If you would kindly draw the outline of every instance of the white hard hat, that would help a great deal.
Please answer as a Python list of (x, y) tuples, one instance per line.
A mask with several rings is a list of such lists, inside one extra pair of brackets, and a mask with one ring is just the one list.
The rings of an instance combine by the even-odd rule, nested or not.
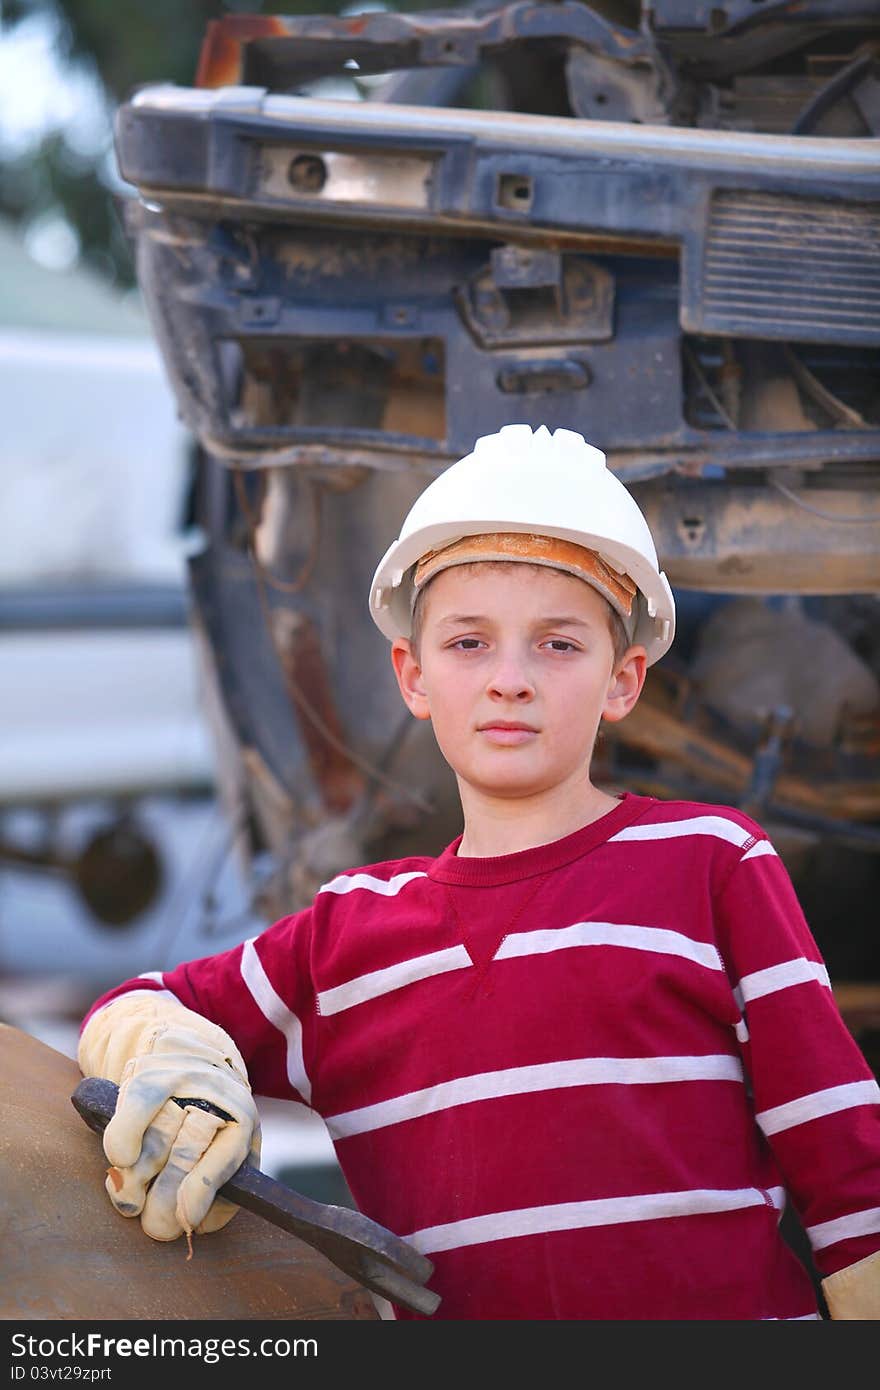
[[(670, 648), (675, 631), (675, 606), (668, 580), (659, 569), (657, 553), (647, 522), (634, 498), (606, 466), (605, 455), (574, 431), (512, 424), (477, 440), (473, 451), (441, 472), (421, 493), (406, 516), (398, 536), (379, 563), (372, 582), (369, 607), (373, 620), (387, 638), (410, 637), (414, 593), (413, 574), (418, 561), (467, 537), (524, 535), (550, 537), (596, 553), (613, 574), (627, 576), (637, 588), (631, 621), (627, 624), (631, 641), (645, 646), (649, 666)], [(610, 588), (575, 564), (571, 566), (548, 557), (544, 562), (584, 575), (625, 617)], [(462, 563), (474, 555), (461, 546), (448, 563)], [(525, 546), (517, 558), (533, 560), (537, 557)], [(429, 575), (444, 567), (442, 556)], [(491, 558), (496, 552), (483, 551), (482, 558)], [(510, 549), (496, 553), (509, 559)]]

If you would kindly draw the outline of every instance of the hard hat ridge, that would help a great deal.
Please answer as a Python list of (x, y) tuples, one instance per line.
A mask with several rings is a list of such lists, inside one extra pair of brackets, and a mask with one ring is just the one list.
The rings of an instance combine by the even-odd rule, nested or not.
[[(649, 664), (658, 659), (672, 643), (675, 621), (674, 601), (666, 576), (660, 571), (654, 541), (640, 507), (619, 479), (607, 467), (605, 454), (573, 430), (512, 423), (477, 439), (471, 452), (442, 471), (415, 500), (396, 538), (375, 570), (370, 597), (370, 615), (386, 637), (409, 636), (415, 567), (428, 554), (442, 558), (430, 566), (434, 575), (449, 552), (449, 563), (464, 563), (468, 549), (454, 546), (467, 537), (507, 535), (506, 554), (516, 536), (549, 537), (596, 554), (604, 566), (632, 582), (637, 592), (629, 626), (633, 642), (645, 644)], [(609, 584), (578, 561), (573, 570), (609, 599)], [(514, 558), (531, 559), (530, 548), (513, 546)], [(612, 585), (610, 602), (617, 608)]]

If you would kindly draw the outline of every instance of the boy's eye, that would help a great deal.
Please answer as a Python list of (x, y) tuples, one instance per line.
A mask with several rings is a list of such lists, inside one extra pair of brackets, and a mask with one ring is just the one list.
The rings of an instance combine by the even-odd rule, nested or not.
[(473, 650), (481, 645), (480, 640), (475, 638), (462, 638), (455, 641), (452, 645), (456, 648), (461, 648), (465, 650)]
[(554, 650), (558, 651), (567, 650), (576, 650), (574, 643), (561, 639), (551, 639), (547, 644)]

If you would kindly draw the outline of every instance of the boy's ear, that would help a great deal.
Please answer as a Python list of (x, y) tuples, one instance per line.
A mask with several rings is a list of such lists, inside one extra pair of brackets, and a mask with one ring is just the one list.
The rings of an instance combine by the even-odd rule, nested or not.
[(615, 667), (609, 685), (608, 692), (601, 717), (610, 722), (618, 722), (628, 714), (639, 698), (645, 679), (647, 667), (645, 646), (639, 645), (629, 647)]
[(391, 660), (402, 697), (411, 713), (418, 719), (426, 720), (430, 718), (428, 699), (423, 685), (421, 668), (413, 654), (409, 640), (402, 638), (395, 638), (391, 648)]

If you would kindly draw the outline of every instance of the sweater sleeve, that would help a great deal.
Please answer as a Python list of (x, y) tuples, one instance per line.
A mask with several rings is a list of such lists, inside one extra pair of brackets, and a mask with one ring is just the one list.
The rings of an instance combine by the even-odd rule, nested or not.
[(160, 991), (223, 1028), (237, 1045), (246, 1064), (253, 1093), (313, 1104), (313, 1079), (317, 1064), (315, 1028), (316, 1011), (311, 966), (313, 907), (291, 916), (282, 918), (257, 935), (225, 951), (183, 963), (168, 972), (151, 972), (129, 979), (96, 1000), (82, 1021), (83, 1027), (97, 1010), (124, 994), (134, 991)]
[(737, 1030), (758, 1124), (772, 1150), (786, 1186), (809, 1239), (818, 1271), (826, 1277), (880, 1251), (880, 1087), (837, 1007), (825, 964), (808, 926), (788, 873), (762, 830), (756, 824), (754, 842), (742, 852), (718, 892), (719, 943), (742, 1017)]

